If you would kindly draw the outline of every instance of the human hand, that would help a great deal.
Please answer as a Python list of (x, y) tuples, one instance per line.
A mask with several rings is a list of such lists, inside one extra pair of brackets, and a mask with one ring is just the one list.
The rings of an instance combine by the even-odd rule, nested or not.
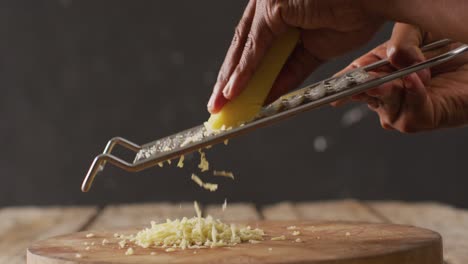
[[(446, 63), (414, 73), (404, 78), (387, 83), (361, 94), (353, 96), (352, 100), (367, 103), (370, 109), (376, 112), (380, 119), (381, 126), (386, 129), (392, 129), (408, 133), (435, 129), (440, 128), (461, 126), (468, 123), (468, 54), (464, 54)], [(429, 57), (434, 57), (436, 51), (423, 54), (419, 47), (440, 38), (430, 33), (423, 32), (418, 28), (409, 24), (396, 23), (390, 40), (359, 58), (341, 72), (349, 71), (354, 68), (365, 66), (382, 59), (389, 58), (391, 66), (381, 68), (372, 74), (381, 75), (422, 61)], [(460, 43), (453, 43), (438, 53), (446, 51), (460, 45)], [(349, 100), (344, 99), (331, 104), (338, 107)]]
[(250, 0), (237, 27), (232, 42), (220, 71), (210, 99), (208, 103), (208, 110), (213, 114), (218, 112), (228, 101), (233, 99), (241, 93), (256, 70), (263, 57), (275, 39), (289, 28), (294, 27), (301, 29), (300, 40), (278, 76), (265, 103), (271, 102), (288, 91), (295, 88), (305, 80), (313, 70), (317, 68), (322, 62), (351, 50), (367, 42), (382, 24), (383, 20), (366, 13), (360, 5), (360, 1), (352, 0), (300, 0), (296, 1), (264, 0)]

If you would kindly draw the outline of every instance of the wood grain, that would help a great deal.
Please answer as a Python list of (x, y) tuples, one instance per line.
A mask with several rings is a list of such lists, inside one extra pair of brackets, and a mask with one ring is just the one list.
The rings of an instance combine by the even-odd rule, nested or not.
[(233, 204), (228, 203), (225, 211), (222, 210), (222, 205), (207, 205), (205, 211), (205, 215), (210, 215), (217, 218), (227, 221), (241, 221), (260, 220), (260, 214), (258, 213), (254, 204), (244, 203), (231, 203)]
[(4, 264), (25, 263), (26, 248), (35, 241), (41, 239), (62, 234), (79, 231), (96, 212), (96, 207), (44, 207), (40, 208), (34, 207), (12, 207), (0, 209), (0, 263)]
[(375, 214), (365, 205), (357, 201), (353, 200), (339, 200), (335, 201), (324, 201), (312, 202), (298, 203), (295, 208), (299, 215), (299, 219), (304, 220), (310, 219), (317, 220), (338, 220), (355, 221), (378, 222), (382, 222), (382, 220), (379, 216)]
[(131, 204), (111, 205), (106, 207), (96, 219), (87, 229), (90, 230), (102, 230), (127, 227), (132, 226), (140, 226), (149, 225), (151, 221), (163, 221), (169, 218), (180, 218), (185, 216), (189, 217), (195, 215), (193, 203), (148, 203), (144, 204)]
[(451, 264), (464, 264), (468, 263), (468, 212), (454, 208), (450, 206), (432, 202), (418, 203), (393, 202), (387, 201), (385, 202), (369, 202), (369, 205), (393, 223), (398, 223), (412, 225), (426, 228), (437, 231), (442, 235), (444, 242), (444, 252), (445, 260)]
[[(206, 249), (197, 249), (195, 255), (193, 250), (177, 250), (173, 252), (166, 252), (161, 248), (140, 248), (134, 247), (134, 254), (129, 256), (124, 255), (126, 248), (120, 249), (116, 244), (118, 240), (111, 235), (116, 232), (126, 234), (135, 233), (137, 229), (96, 232), (94, 238), (87, 238), (85, 232), (56, 237), (36, 243), (28, 251), (28, 264), (44, 264), (103, 263), (209, 263), (271, 263), (360, 264), (442, 264), (441, 238), (438, 234), (428, 230), (413, 227), (388, 224), (371, 224), (351, 222), (297, 221), (282, 222), (266, 221), (254, 221), (246, 224), (257, 225), (264, 229), (268, 235), (260, 244), (241, 244), (233, 247)], [(287, 228), (292, 225), (297, 226), (301, 232), (300, 236), (293, 236)], [(286, 234), (286, 240), (280, 241), (273, 241), (269, 238)], [(96, 242), (89, 250), (85, 249), (84, 242)], [(105, 238), (111, 242), (105, 245), (99, 244)], [(293, 241), (298, 237), (302, 238), (301, 244)], [(81, 258), (76, 258), (77, 253), (81, 254)], [(156, 255), (149, 254), (156, 251)]]
[(280, 203), (263, 207), (261, 212), (263, 217), (268, 220), (278, 220), (282, 221), (293, 220), (300, 220), (300, 216), (294, 204), (290, 202), (283, 202), (281, 203)]

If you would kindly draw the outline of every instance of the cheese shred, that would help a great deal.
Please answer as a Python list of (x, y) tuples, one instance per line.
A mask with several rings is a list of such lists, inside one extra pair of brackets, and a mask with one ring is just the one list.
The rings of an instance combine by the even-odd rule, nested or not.
[(234, 179), (234, 176), (232, 172), (226, 171), (220, 171), (214, 170), (213, 173), (214, 176), (228, 177), (229, 178)]
[(198, 166), (200, 168), (201, 172), (204, 172), (209, 170), (209, 163), (206, 158), (206, 154), (201, 150), (199, 150), (200, 156), (200, 162)]
[(198, 185), (203, 188), (212, 192), (216, 191), (218, 188), (218, 184), (210, 183), (204, 183), (197, 175), (193, 174), (192, 173), (191, 178), (197, 185)]
[(183, 168), (184, 164), (183, 161), (184, 163), (184, 155), (183, 155), (181, 156), (180, 157), (180, 158), (177, 164), (177, 167), (182, 168)]

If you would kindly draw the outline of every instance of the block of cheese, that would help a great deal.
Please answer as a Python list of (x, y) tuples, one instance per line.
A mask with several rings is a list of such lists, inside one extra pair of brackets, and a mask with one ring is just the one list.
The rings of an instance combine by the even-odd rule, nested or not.
[(226, 128), (235, 127), (254, 119), (263, 105), (275, 80), (289, 56), (297, 44), (299, 37), (299, 31), (296, 29), (291, 29), (275, 40), (271, 47), (261, 62), (258, 68), (245, 88), (242, 93), (223, 107), (220, 112), (211, 115), (209, 119), (205, 124), (208, 130), (216, 131), (224, 127)]

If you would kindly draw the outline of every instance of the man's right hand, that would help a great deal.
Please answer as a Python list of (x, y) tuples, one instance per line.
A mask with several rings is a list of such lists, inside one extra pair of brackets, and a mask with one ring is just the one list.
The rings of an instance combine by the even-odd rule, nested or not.
[[(377, 113), (383, 128), (397, 130), (401, 132), (416, 132), (447, 127), (454, 127), (468, 124), (468, 52), (444, 64), (412, 74), (404, 78), (393, 81), (366, 92), (352, 97), (355, 101), (360, 101), (368, 104), (370, 109)], [(423, 54), (419, 47), (439, 39), (439, 37), (423, 31), (417, 27), (408, 24), (396, 23), (391, 39), (355, 61), (343, 71), (364, 66), (388, 57), (392, 65), (378, 70), (373, 74), (380, 75), (390, 73), (396, 69), (409, 66), (446, 51), (460, 45), (460, 43), (454, 43), (442, 51), (436, 51)], [(337, 106), (347, 101), (346, 99), (331, 104)]]

